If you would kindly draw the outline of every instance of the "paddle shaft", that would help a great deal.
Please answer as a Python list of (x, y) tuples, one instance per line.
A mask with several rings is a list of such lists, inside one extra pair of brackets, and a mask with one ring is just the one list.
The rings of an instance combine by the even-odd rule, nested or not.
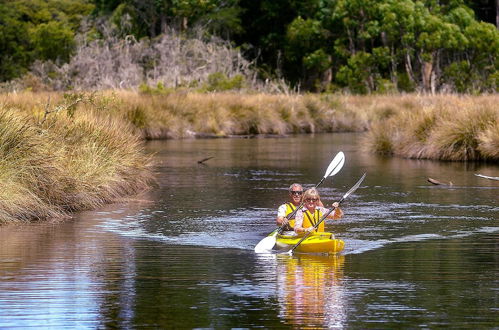
[[(314, 230), (308, 232), (301, 238), (299, 242), (294, 245), (292, 249), (288, 251), (288, 254), (292, 254), (292, 253), (309, 235), (318, 228), (321, 223), (337, 208), (333, 207), (313, 226)], [(364, 179), (366, 175), (365, 172), (364, 174), (358, 181), (338, 202), (338, 204), (341, 204), (344, 200), (347, 197), (358, 188)]]

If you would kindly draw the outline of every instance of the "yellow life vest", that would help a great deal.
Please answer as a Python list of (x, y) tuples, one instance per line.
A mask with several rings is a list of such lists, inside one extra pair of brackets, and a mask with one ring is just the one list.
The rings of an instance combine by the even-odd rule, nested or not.
[[(318, 223), (323, 216), (322, 212), (320, 212), (317, 208), (313, 214), (307, 209), (304, 213), (303, 222), (302, 227), (305, 228), (313, 227), (314, 225)], [(324, 220), (319, 226), (316, 231), (319, 232), (324, 232)]]
[[(296, 207), (293, 203), (289, 202), (287, 203), (286, 204), (286, 210), (285, 215), (286, 213), (286, 219), (296, 208)], [(292, 219), (288, 219), (289, 221), (288, 223), (290, 228), (286, 228), (292, 230), (294, 229), (295, 221), (294, 216)]]

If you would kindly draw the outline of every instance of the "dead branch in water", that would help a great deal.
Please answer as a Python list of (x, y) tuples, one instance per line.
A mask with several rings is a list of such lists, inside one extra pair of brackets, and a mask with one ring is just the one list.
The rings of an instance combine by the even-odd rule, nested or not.
[(208, 157), (198, 161), (199, 164), (203, 164), (204, 162), (213, 158), (215, 157), (211, 156), (209, 157)]
[(454, 186), (452, 182), (446, 183), (444, 183), (440, 181), (430, 178), (428, 178), (427, 181), (435, 185)]
[(487, 179), (494, 180), (498, 180), (499, 182), (499, 177), (488, 176), (480, 174), (475, 174), (475, 176), (476, 176)]

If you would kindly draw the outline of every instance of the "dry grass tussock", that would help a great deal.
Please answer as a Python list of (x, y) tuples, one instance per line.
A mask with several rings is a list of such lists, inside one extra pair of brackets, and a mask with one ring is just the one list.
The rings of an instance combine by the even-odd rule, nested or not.
[[(64, 216), (69, 211), (94, 208), (118, 197), (135, 193), (148, 187), (152, 183), (151, 160), (142, 153), (140, 138), (133, 134), (130, 126), (119, 119), (112, 119), (95, 111), (77, 111), (71, 116), (65, 111), (50, 114), (45, 121), (41, 120), (46, 104), (38, 104), (28, 95), (8, 100), (3, 96), (0, 101), (0, 176), (2, 187), (0, 194), (0, 223), (37, 220)], [(13, 105), (17, 100), (18, 106)]]
[(412, 106), (401, 108), (385, 119), (375, 121), (365, 140), (367, 150), (411, 158), (449, 160), (453, 161), (486, 160), (499, 161), (499, 106), (499, 95), (469, 96), (446, 95), (444, 96), (412, 97)]

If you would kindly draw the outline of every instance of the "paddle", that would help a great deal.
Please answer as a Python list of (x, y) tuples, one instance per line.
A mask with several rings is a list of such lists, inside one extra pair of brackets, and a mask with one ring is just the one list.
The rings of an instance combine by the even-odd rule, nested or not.
[[(320, 181), (315, 187), (316, 189), (327, 177), (332, 176), (339, 172), (344, 165), (345, 159), (344, 153), (340, 151), (334, 158), (329, 165), (324, 175)], [(276, 235), (282, 231), (283, 227), (280, 227), (275, 230), (268, 236), (263, 239), (255, 246), (254, 251), (257, 253), (264, 253), (270, 251), (274, 246), (276, 242)], [(292, 219), (298, 210), (303, 206), (304, 202), (302, 201), (299, 207), (294, 210), (291, 214), (287, 216), (288, 219)]]
[[(333, 206), (320, 220), (320, 221), (313, 226), (314, 230), (306, 233), (300, 240), (300, 241), (291, 248), (287, 253), (292, 256), (293, 251), (315, 230), (316, 230), (321, 223), (326, 219), (328, 215), (336, 209)], [(338, 202), (340, 204), (342, 203), (345, 198), (346, 198), (358, 188), (364, 179), (366, 175), (366, 173), (363, 174), (363, 175), (351, 189), (346, 193), (343, 196)]]

